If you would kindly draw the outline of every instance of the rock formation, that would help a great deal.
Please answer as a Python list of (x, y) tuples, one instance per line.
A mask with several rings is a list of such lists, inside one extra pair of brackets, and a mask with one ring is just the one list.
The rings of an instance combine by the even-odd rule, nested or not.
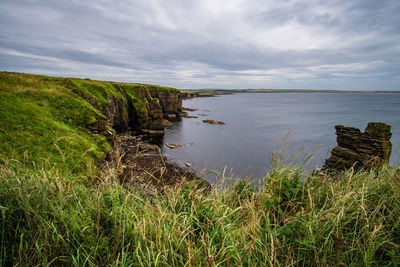
[(167, 89), (161, 90), (155, 86), (149, 88), (149, 93), (150, 91), (151, 96), (159, 99), (159, 103), (162, 109), (164, 115), (171, 114), (179, 114), (182, 110), (182, 97), (181, 93), (177, 90), (169, 90)]
[(390, 141), (391, 135), (391, 126), (384, 123), (374, 122), (370, 122), (366, 128), (364, 133), (357, 128), (340, 125), (335, 126), (336, 130), (337, 140), (338, 145), (331, 151), (331, 157), (327, 159), (323, 168), (325, 170), (343, 170), (353, 167), (357, 169), (364, 168), (370, 169), (374, 167), (380, 167), (385, 163), (389, 162), (392, 149), (392, 145)]
[[(123, 132), (132, 129), (140, 130), (146, 133), (154, 133), (161, 134), (164, 130), (163, 117), (175, 117), (182, 112), (182, 99), (181, 94), (178, 89), (150, 85), (134, 84), (108, 83), (110, 92), (103, 102), (89, 95), (82, 95), (81, 91), (76, 92), (84, 98), (107, 119), (107, 125), (113, 128), (118, 132)], [(92, 130), (103, 131), (106, 129), (97, 129), (100, 124), (104, 124), (102, 119), (88, 126)]]

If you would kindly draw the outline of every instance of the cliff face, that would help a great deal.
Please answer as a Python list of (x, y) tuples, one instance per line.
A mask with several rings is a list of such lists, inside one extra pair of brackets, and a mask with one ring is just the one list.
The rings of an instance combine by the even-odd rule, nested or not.
[(364, 133), (357, 128), (340, 125), (335, 126), (336, 130), (337, 140), (338, 145), (332, 150), (331, 157), (327, 159), (323, 168), (324, 169), (333, 170), (341, 170), (350, 168), (354, 166), (356, 169), (363, 168), (381, 167), (385, 163), (389, 162), (392, 149), (392, 145), (390, 141), (391, 135), (391, 126), (383, 123), (375, 122), (370, 122), (367, 127)]
[[(102, 81), (102, 85), (106, 85), (110, 91), (102, 91), (102, 94), (106, 94), (105, 101), (99, 101), (99, 98), (93, 97), (93, 94), (85, 95), (80, 89), (75, 92), (87, 100), (91, 105), (101, 112), (104, 116), (108, 118), (108, 125), (120, 132), (126, 131), (130, 128), (152, 133), (161, 133), (164, 131), (163, 122), (163, 114), (180, 114), (182, 107), (182, 100), (180, 92), (173, 88), (149, 85), (112, 83)], [(88, 127), (104, 133), (104, 119), (100, 119)], [(84, 88), (91, 85), (91, 82), (85, 82)]]
[(181, 113), (182, 109), (182, 94), (177, 90), (173, 90), (169, 89), (161, 90), (159, 88), (155, 87), (150, 87), (150, 92), (151, 96), (158, 98), (161, 107), (164, 115), (169, 114), (177, 114)]

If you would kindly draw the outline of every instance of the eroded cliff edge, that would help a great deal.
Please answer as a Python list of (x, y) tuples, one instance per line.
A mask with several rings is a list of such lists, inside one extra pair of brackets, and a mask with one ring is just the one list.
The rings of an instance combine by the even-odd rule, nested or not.
[[(107, 120), (99, 119), (88, 127), (100, 131), (105, 131), (105, 125), (108, 125), (117, 131), (122, 132), (133, 129), (148, 133), (160, 133), (164, 132), (163, 119), (167, 114), (172, 114), (176, 116), (181, 114), (182, 106), (182, 99), (179, 90), (172, 88), (153, 85), (135, 84), (129, 84), (106, 82), (107, 91), (102, 90), (104, 99), (95, 98), (91, 95), (82, 94), (83, 90), (76, 90), (75, 92), (88, 100), (88, 102), (103, 114)], [(86, 87), (91, 86), (89, 81)]]

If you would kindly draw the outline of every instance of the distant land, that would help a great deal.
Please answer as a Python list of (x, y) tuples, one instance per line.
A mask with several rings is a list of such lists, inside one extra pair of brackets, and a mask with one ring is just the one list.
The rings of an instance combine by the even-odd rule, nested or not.
[(229, 94), (236, 93), (400, 93), (400, 91), (391, 91), (387, 90), (383, 91), (373, 90), (375, 91), (365, 90), (331, 90), (317, 89), (319, 90), (313, 89), (211, 89), (205, 88), (207, 89), (181, 89), (182, 95), (183, 93), (183, 98), (204, 97), (208, 97), (212, 96)]

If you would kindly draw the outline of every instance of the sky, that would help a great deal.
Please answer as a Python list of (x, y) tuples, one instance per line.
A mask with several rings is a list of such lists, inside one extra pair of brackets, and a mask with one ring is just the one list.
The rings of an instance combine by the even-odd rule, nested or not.
[(103, 80), (157, 84), (179, 88), (220, 88), (233, 89), (237, 88), (308, 89), (400, 90), (400, 0), (167, 0), (70, 0), (66, 1), (52, 0), (0, 0), (0, 70), (60, 76), (89, 78)]

